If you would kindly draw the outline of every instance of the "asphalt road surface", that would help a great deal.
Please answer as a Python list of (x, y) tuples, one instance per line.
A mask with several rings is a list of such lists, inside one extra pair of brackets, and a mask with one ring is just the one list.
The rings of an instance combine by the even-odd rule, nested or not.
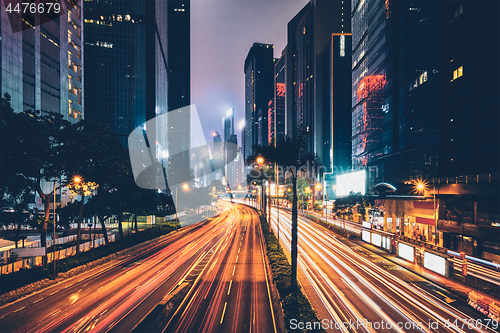
[(242, 205), (235, 205), (230, 214), (223, 223), (227, 224), (226, 233), (211, 251), (211, 258), (204, 267), (187, 296), (166, 328), (165, 332), (261, 332), (265, 333), (276, 332), (276, 325), (272, 307), (264, 259), (265, 252), (262, 239), (259, 219), (254, 210)]
[[(439, 285), (432, 283), (376, 254), (354, 243), (348, 241), (315, 223), (303, 218), (299, 217), (298, 228), (299, 280), (325, 328), (331, 332), (469, 332), (497, 332), (492, 328), (493, 323), (487, 318), (471, 308), (464, 302), (459, 300), (446, 290), (446, 279)], [(291, 214), (280, 210), (280, 241), (288, 256), (290, 252)], [(272, 226), (276, 233), (278, 227), (276, 209), (273, 209)], [(285, 327), (298, 327), (299, 322), (285, 323)]]
[[(187, 311), (194, 314), (194, 322), (204, 331), (241, 331), (251, 327), (254, 331), (273, 332), (272, 313), (269, 308), (268, 293), (262, 260), (262, 251), (256, 215), (247, 208), (222, 202), (226, 209), (216, 218), (180, 229), (159, 241), (139, 249), (126, 256), (59, 283), (40, 292), (0, 308), (0, 332), (126, 332), (132, 330), (195, 266), (200, 267), (200, 258), (205, 258), (210, 251), (214, 253), (202, 268), (203, 272), (197, 282), (201, 291), (196, 296), (208, 300), (208, 304), (198, 302), (196, 311)], [(197, 319), (202, 314), (210, 315), (201, 321)]]

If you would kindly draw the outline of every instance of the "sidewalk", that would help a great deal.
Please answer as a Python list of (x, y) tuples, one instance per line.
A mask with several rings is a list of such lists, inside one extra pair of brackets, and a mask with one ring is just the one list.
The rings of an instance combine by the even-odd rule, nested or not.
[(379, 255), (392, 262), (422, 277), (448, 289), (465, 301), (468, 299), (469, 292), (473, 291), (477, 294), (483, 297), (490, 302), (494, 301), (496, 304), (500, 304), (500, 299), (491, 296), (460, 282), (453, 279), (447, 278), (423, 267), (398, 257), (361, 240), (350, 240), (350, 241), (359, 245), (378, 255)]

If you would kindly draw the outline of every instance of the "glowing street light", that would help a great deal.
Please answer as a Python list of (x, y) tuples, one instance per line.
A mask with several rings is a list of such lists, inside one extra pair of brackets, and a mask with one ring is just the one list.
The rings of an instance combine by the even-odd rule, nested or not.
[(427, 189), (427, 185), (428, 185), (426, 181), (421, 179), (417, 179), (410, 182), (412, 183), (414, 187), (413, 192), (420, 194), (424, 194)]
[(80, 206), (80, 210), (77, 228), (77, 255), (80, 253), (81, 223), (83, 215), (83, 211), (84, 197), (92, 195), (94, 191), (98, 189), (98, 184), (94, 182), (85, 182), (83, 178), (79, 175), (75, 175), (72, 179), (71, 183), (67, 185), (67, 188), (71, 190), (72, 196), (79, 195), (81, 196)]

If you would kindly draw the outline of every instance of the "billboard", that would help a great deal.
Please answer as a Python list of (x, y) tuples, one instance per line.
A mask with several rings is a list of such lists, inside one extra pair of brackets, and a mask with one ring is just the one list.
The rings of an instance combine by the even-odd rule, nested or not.
[(372, 234), (372, 241), (371, 243), (376, 246), (381, 247), (382, 247), (382, 239), (381, 235), (373, 233)]
[(424, 267), (444, 276), (446, 276), (446, 258), (442, 257), (428, 252), (424, 252)]
[(336, 193), (337, 197), (343, 197), (349, 195), (350, 192), (365, 194), (366, 184), (366, 170), (356, 171), (336, 176)]
[(370, 232), (365, 230), (362, 230), (362, 240), (368, 243), (370, 243), (370, 238), (371, 240), (370, 233)]
[(399, 243), (398, 250), (398, 256), (409, 261), (414, 262), (414, 248), (411, 246), (401, 243)]
[(16, 248), (10, 249), (10, 254), (11, 258), (34, 257), (41, 256), (45, 256), (45, 252), (46, 248), (44, 247), (32, 247), (30, 248)]

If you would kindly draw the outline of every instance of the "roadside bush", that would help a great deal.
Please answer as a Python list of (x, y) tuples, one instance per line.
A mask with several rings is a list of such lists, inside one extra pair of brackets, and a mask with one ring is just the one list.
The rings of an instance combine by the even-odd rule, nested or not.
[(9, 274), (4, 274), (0, 276), (0, 294), (2, 294), (18, 288), (32, 283), (49, 277), (49, 271), (41, 267), (34, 267), (30, 269), (23, 268), (16, 272)]
[(128, 237), (125, 237), (117, 241), (110, 243), (106, 246), (102, 246), (82, 253), (77, 257), (73, 256), (58, 261), (56, 266), (58, 273), (62, 273), (68, 271), (73, 268), (77, 267), (102, 258), (125, 249), (155, 238), (165, 235), (180, 227), (179, 222), (170, 222), (141, 231)]
[[(304, 322), (320, 322), (308, 299), (302, 292), (301, 289), (292, 290), (290, 287), (291, 277), (291, 267), (282, 248), (278, 245), (278, 241), (274, 234), (269, 232), (269, 225), (264, 215), (258, 210), (263, 233), (266, 243), (266, 251), (269, 259), (274, 281), (277, 287), (285, 316), (285, 327), (290, 331), (289, 323), (291, 319)], [(307, 332), (325, 332), (322, 330), (307, 330)]]

